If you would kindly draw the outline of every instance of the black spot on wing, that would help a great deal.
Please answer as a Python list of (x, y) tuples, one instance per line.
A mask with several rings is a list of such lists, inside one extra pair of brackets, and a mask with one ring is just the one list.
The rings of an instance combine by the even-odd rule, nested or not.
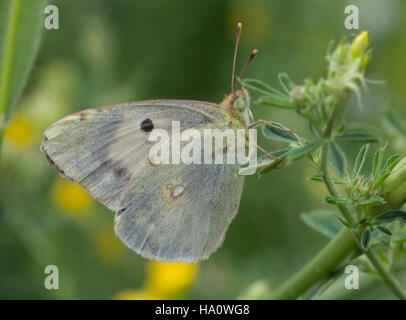
[(147, 118), (148, 119), (143, 120), (140, 126), (141, 130), (143, 130), (145, 132), (150, 132), (152, 131), (154, 127), (153, 123), (151, 119)]

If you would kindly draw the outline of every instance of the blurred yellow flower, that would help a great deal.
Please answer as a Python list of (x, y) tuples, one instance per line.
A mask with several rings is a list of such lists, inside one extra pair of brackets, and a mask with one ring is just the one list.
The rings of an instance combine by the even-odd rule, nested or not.
[(194, 281), (196, 277), (198, 267), (197, 264), (191, 263), (183, 263), (179, 262), (173, 263), (169, 263), (154, 261), (150, 261), (148, 268), (148, 277), (146, 285), (148, 292), (170, 298), (175, 298), (182, 294), (188, 286), (190, 286)]
[(109, 262), (114, 261), (122, 251), (123, 246), (119, 239), (115, 235), (112, 228), (107, 228), (101, 230), (98, 235), (97, 240), (97, 247), (99, 255), (104, 261)]
[(20, 150), (26, 149), (33, 141), (34, 137), (34, 131), (33, 126), (24, 116), (20, 115), (16, 115), (13, 119), (9, 126), (5, 129), (4, 134), (4, 139), (15, 147)]
[(82, 188), (78, 184), (59, 178), (58, 178), (54, 184), (52, 188), (52, 195), (55, 201), (64, 211), (76, 214), (81, 213), (88, 209), (92, 201), (91, 196)]
[(148, 291), (144, 289), (136, 290), (130, 289), (126, 289), (128, 290), (123, 290), (117, 293), (114, 297), (114, 299), (119, 300), (163, 300), (164, 298), (157, 295), (152, 294)]

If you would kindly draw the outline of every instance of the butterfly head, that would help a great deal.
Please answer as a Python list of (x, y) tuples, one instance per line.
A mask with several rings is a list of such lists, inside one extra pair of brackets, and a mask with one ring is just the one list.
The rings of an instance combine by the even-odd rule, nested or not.
[(244, 125), (248, 127), (251, 122), (252, 122), (253, 118), (250, 108), (250, 97), (247, 90), (242, 86), (240, 90), (236, 90), (225, 97), (224, 101), (220, 105), (222, 108), (234, 114), (242, 121)]

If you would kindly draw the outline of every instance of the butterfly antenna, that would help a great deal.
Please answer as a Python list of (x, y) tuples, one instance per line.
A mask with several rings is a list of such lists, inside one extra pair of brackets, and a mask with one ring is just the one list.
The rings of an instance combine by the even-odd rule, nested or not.
[[(253, 59), (258, 53), (258, 50), (256, 49), (254, 49), (251, 54), (247, 62), (241, 72), (238, 78), (237, 79), (237, 83), (240, 82), (240, 81), (246, 70), (248, 66)], [(236, 87), (236, 85), (233, 90), (233, 92), (235, 91)]]
[(237, 29), (236, 40), (235, 48), (233, 62), (232, 74), (231, 89), (233, 93), (235, 92), (235, 88), (234, 84), (235, 78), (235, 71), (236, 61), (239, 44), (242, 27), (242, 23), (240, 21), (237, 25)]

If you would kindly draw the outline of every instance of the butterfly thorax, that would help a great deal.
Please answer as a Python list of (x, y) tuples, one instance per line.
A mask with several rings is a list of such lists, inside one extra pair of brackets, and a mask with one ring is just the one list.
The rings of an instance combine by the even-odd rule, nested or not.
[(230, 113), (232, 117), (238, 119), (241, 123), (247, 127), (251, 124), (253, 117), (250, 108), (250, 98), (247, 90), (243, 88), (231, 93), (225, 97), (223, 101), (220, 103), (220, 107)]

